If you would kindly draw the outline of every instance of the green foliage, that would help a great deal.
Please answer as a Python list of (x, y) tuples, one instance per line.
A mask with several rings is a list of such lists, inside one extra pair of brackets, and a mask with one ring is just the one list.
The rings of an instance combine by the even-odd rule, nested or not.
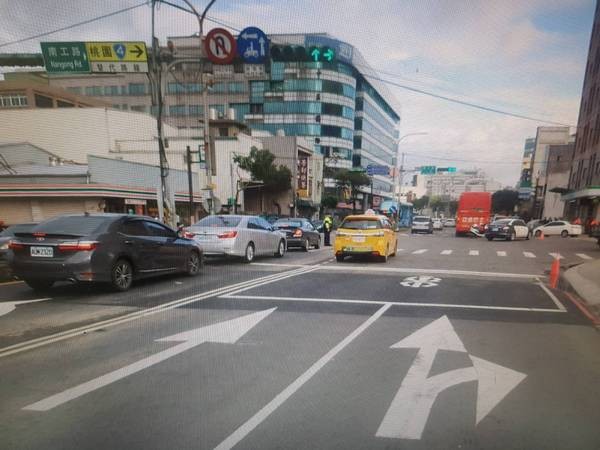
[(338, 203), (338, 198), (330, 195), (331, 196), (326, 196), (322, 198), (321, 203), (322, 207), (329, 209), (335, 209)]
[(274, 163), (275, 157), (270, 151), (266, 149), (260, 150), (252, 146), (249, 156), (235, 155), (233, 160), (240, 168), (249, 172), (253, 180), (263, 182), (265, 190), (273, 192), (285, 191), (291, 188), (292, 173), (288, 167), (281, 165), (277, 167)]
[(441, 198), (437, 196), (433, 196), (429, 201), (429, 206), (432, 210), (437, 211), (444, 208), (445, 203)]
[(513, 190), (507, 189), (503, 189), (492, 194), (492, 211), (496, 213), (508, 215), (513, 214), (514, 208), (518, 201), (518, 192)]
[(426, 207), (429, 203), (429, 196), (425, 195), (423, 195), (423, 196), (413, 201), (413, 206), (415, 210), (419, 211)]

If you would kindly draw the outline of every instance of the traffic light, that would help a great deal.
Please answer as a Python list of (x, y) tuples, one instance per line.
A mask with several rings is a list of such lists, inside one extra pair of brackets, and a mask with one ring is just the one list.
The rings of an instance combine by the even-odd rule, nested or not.
[(333, 62), (335, 58), (335, 51), (329, 47), (323, 46), (325, 47), (311, 46), (308, 49), (302, 46), (280, 45), (273, 45), (270, 50), (272, 61), (279, 61), (287, 62), (300, 61), (325, 62)]

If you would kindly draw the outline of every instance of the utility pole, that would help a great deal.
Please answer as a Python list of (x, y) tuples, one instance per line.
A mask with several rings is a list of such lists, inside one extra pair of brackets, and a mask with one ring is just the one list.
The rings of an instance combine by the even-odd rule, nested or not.
[(404, 174), (404, 170), (405, 152), (402, 152), (401, 156), (401, 160), (400, 167), (398, 175), (399, 179), (398, 205), (396, 213), (396, 224), (400, 223), (399, 222), (400, 212), (401, 208), (400, 207), (402, 192), (403, 180)]
[(189, 208), (190, 226), (194, 224), (195, 218), (193, 196), (192, 170), (192, 154), (189, 144), (186, 148), (186, 153), (188, 176), (189, 198)]

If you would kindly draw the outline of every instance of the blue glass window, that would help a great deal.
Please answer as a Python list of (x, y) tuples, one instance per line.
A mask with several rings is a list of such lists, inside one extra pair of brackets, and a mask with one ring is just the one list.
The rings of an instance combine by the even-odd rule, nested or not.
[(230, 82), (228, 85), (229, 92), (232, 93), (245, 93), (247, 90), (246, 83), (242, 82)]
[(184, 105), (173, 105), (169, 106), (169, 115), (172, 116), (185, 116), (186, 114), (186, 106)]
[(189, 115), (192, 116), (201, 116), (203, 112), (203, 106), (201, 105), (189, 105)]
[(128, 91), (129, 95), (146, 95), (146, 85), (143, 83), (129, 83), (128, 87)]

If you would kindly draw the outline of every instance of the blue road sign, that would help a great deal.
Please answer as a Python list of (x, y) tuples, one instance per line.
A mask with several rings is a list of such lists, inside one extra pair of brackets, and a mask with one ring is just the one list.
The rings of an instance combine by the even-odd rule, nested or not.
[(390, 171), (389, 167), (385, 165), (368, 165), (367, 168), (367, 175), (371, 176), (375, 175), (379, 175), (388, 176)]
[(118, 43), (113, 46), (115, 53), (119, 59), (123, 59), (125, 57), (126, 53), (126, 47), (122, 43)]
[(239, 56), (247, 63), (253, 64), (262, 63), (266, 58), (269, 53), (269, 41), (265, 33), (257, 27), (248, 27), (241, 31), (237, 39), (237, 48)]

